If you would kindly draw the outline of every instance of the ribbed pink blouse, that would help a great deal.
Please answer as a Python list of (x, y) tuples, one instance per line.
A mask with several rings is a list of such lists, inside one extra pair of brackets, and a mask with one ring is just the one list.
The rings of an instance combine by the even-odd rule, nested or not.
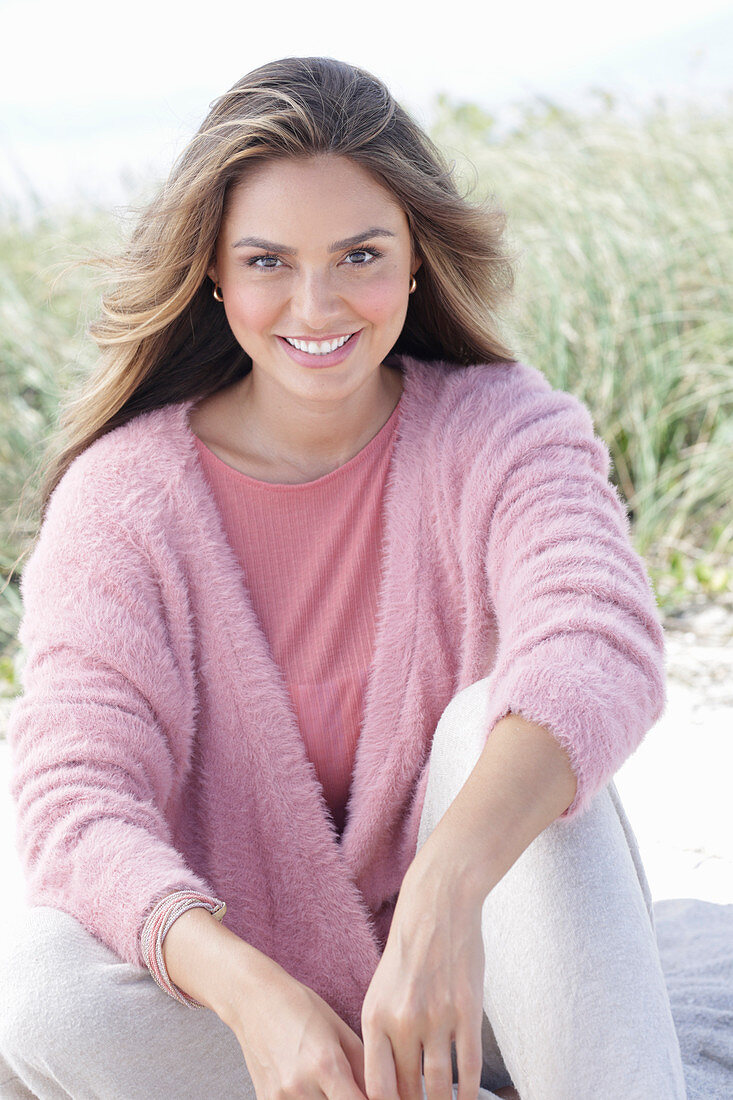
[(390, 417), (373, 439), (345, 464), (313, 481), (299, 484), (265, 483), (230, 467), (197, 438), (197, 450), (220, 513), (227, 538), (241, 565), (256, 615), (289, 690), (309, 759), (313, 764), (339, 835), (342, 831), (363, 712), (363, 699), (372, 657), (380, 579), (384, 488), (401, 408), (399, 401)]

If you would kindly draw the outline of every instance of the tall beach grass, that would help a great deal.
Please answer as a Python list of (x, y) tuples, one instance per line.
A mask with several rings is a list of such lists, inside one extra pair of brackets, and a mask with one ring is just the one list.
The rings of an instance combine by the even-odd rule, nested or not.
[(574, 114), (550, 102), (536, 101), (512, 133), (498, 138), (493, 118), (472, 104), (443, 103), (433, 134), (478, 194), (494, 194), (509, 214), (509, 230), (521, 257), (510, 330), (518, 354), (543, 370), (553, 384), (584, 399), (612, 455), (613, 477), (630, 509), (634, 544), (647, 561), (661, 609), (668, 610), (698, 594), (729, 597), (733, 584), (731, 487), (733, 476), (733, 106), (708, 114), (692, 105), (670, 109), (662, 102), (634, 118), (617, 111), (613, 96), (600, 94), (595, 111)]

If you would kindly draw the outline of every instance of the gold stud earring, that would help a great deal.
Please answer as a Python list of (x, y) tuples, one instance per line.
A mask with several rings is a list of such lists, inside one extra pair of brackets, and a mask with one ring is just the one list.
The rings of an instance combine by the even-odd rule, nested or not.
[(410, 294), (414, 292), (417, 286), (416, 280), (414, 274), (411, 277), (410, 288), (409, 292)]
[(221, 289), (218, 283), (215, 283), (213, 291), (213, 296), (215, 300), (219, 302), (223, 302), (223, 296), (221, 293)]

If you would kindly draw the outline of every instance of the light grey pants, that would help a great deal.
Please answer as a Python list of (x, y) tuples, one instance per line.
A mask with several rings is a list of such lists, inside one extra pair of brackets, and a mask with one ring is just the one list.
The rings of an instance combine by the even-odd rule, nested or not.
[[(579, 819), (552, 822), (532, 843), (485, 900), (482, 919), (485, 960), (482, 1087), (488, 1091), (514, 1083), (523, 1100), (686, 1100), (681, 1059), (654, 933), (650, 893), (634, 836), (612, 782)], [(0, 967), (0, 1096), (8, 1100), (35, 1097), (45, 1100), (200, 1100), (214, 1095), (232, 1100), (256, 1100), (242, 1052), (233, 1032), (209, 1009), (192, 1010), (175, 1002), (157, 986), (146, 969), (126, 964), (67, 914), (42, 906), (31, 910), (21, 933), (2, 952)], [(435, 733), (418, 846), (424, 842), (462, 786), (480, 756), (484, 731), (484, 680), (456, 695), (443, 714)]]

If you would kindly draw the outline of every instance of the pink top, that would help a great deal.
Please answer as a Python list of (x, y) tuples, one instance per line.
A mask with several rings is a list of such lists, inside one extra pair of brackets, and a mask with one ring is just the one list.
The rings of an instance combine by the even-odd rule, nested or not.
[(309, 759), (313, 764), (338, 832), (342, 832), (363, 711), (364, 693), (373, 650), (383, 532), (382, 500), (400, 409), (400, 402), (374, 438), (344, 465), (313, 481), (297, 484), (268, 483), (253, 478), (229, 466), (196, 437), (196, 445), (228, 539), (243, 570), (245, 582), (274, 659), (284, 676)]

